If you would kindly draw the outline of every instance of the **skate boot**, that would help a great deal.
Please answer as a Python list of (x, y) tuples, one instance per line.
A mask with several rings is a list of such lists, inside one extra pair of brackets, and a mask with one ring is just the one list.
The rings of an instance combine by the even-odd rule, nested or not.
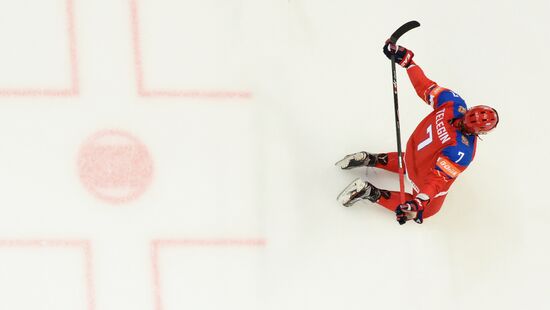
[(363, 151), (352, 154), (346, 155), (342, 160), (338, 161), (335, 165), (340, 167), (342, 169), (349, 169), (357, 167), (365, 166), (372, 167), (379, 163), (383, 165), (387, 165), (388, 161), (388, 155), (383, 153), (381, 154), (373, 154), (366, 152)]
[(363, 199), (367, 199), (372, 202), (376, 202), (382, 197), (389, 199), (392, 194), (388, 191), (379, 189), (374, 186), (368, 182), (365, 181), (360, 178), (358, 178), (351, 183), (338, 195), (337, 199), (340, 203), (346, 207), (350, 207), (351, 206), (358, 201)]

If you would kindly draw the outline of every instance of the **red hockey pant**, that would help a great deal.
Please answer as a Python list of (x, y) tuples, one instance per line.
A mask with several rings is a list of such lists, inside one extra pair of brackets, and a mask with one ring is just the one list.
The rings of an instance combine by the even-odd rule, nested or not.
[[(394, 211), (400, 203), (400, 192), (392, 191), (389, 199), (381, 197), (377, 203), (390, 211)], [(423, 214), (423, 218), (427, 218), (433, 215), (439, 211), (445, 199), (446, 195), (435, 198), (433, 198), (425, 209)], [(388, 153), (388, 164), (384, 166), (379, 163), (374, 167), (379, 168), (395, 173), (399, 173), (399, 169), (398, 158), (397, 152)], [(418, 194), (413, 190), (413, 194), (405, 193), (405, 197), (406, 201), (414, 199), (414, 195)]]

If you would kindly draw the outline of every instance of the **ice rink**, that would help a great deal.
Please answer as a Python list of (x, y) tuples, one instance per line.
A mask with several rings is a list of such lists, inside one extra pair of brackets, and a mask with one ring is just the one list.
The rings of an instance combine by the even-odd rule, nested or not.
[[(334, 310), (549, 309), (550, 205), (546, 196), (550, 123), (544, 118), (550, 111), (547, 97), (550, 44), (550, 1), (375, 1), (341, 0), (0, 0), (0, 309), (13, 310)], [(382, 44), (400, 24), (417, 19), (423, 26), (406, 34), (399, 42), (415, 52), (415, 60), (432, 80), (459, 93), (470, 106), (484, 104), (497, 108), (501, 119), (497, 129), (479, 141), (475, 161), (454, 184), (441, 211), (421, 225), (410, 222), (400, 227), (391, 212), (365, 201), (344, 209), (334, 198), (355, 177), (365, 177), (379, 187), (397, 190), (397, 176), (370, 168), (342, 172), (333, 164), (344, 155), (358, 151), (384, 152), (396, 150), (390, 63), (382, 53)], [(416, 95), (403, 68), (397, 68), (403, 143), (430, 109)]]

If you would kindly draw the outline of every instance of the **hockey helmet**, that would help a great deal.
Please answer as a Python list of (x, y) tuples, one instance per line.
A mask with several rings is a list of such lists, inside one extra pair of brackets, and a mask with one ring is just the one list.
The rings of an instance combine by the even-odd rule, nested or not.
[(467, 133), (474, 134), (485, 134), (496, 127), (499, 121), (498, 113), (495, 109), (488, 106), (483, 105), (479, 105), (471, 108), (465, 113), (462, 123), (464, 129)]

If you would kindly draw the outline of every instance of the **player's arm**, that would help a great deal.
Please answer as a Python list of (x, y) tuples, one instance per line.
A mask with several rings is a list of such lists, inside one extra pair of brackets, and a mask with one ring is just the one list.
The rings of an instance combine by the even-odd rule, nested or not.
[(421, 67), (417, 65), (413, 60), (407, 68), (407, 73), (412, 84), (418, 96), (425, 102), (435, 108), (435, 103), (439, 94), (445, 89), (437, 85), (438, 84), (427, 77)]
[[(396, 61), (396, 63), (405, 68), (406, 68), (409, 78), (418, 96), (425, 102), (434, 108), (438, 107), (442, 104), (450, 100), (454, 101), (455, 97), (460, 99), (460, 97), (446, 88), (440, 86), (435, 82), (427, 77), (421, 67), (413, 61), (414, 53), (410, 50), (404, 47), (393, 44), (387, 40), (383, 49), (385, 55), (389, 58), (393, 55)], [(448, 96), (440, 96), (445, 94), (453, 96), (449, 99)]]

